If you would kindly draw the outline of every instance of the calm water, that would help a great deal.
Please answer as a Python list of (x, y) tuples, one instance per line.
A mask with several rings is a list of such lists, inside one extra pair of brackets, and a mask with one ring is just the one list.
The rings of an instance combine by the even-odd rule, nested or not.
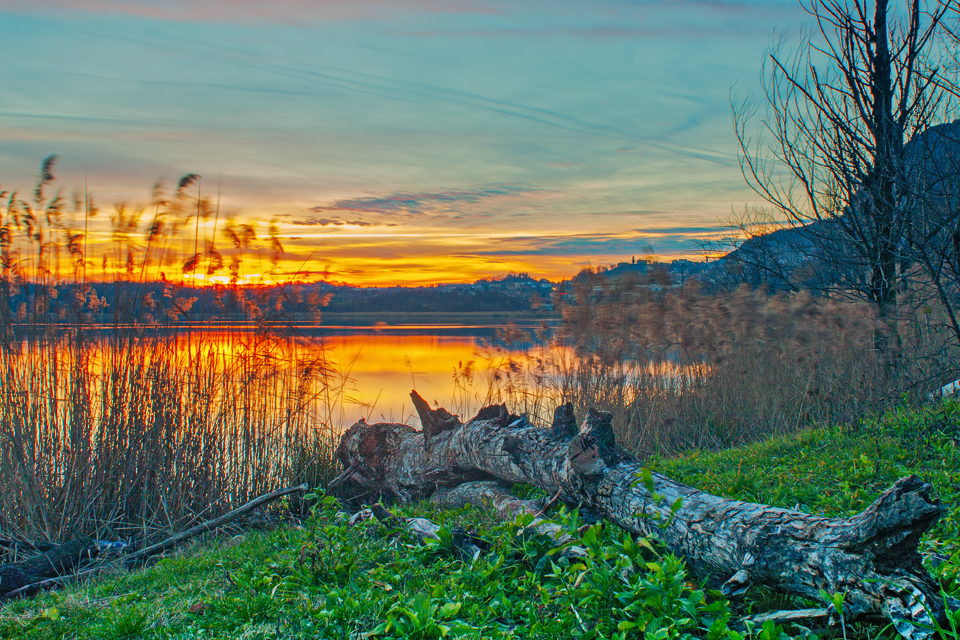
[[(297, 378), (307, 366), (331, 372), (310, 386), (309, 396), (322, 413), (318, 419), (334, 428), (347, 428), (362, 417), (369, 422), (394, 421), (419, 426), (419, 419), (410, 401), (410, 390), (415, 390), (432, 404), (440, 405), (466, 419), (491, 400), (489, 391), (513, 382), (529, 382), (526, 373), (537, 358), (544, 360), (564, 357), (565, 353), (537, 337), (540, 321), (527, 321), (514, 324), (441, 324), (297, 327), (293, 340), (265, 338), (251, 327), (240, 325), (198, 326), (177, 329), (172, 342), (143, 342), (145, 359), (150, 360), (157, 345), (172, 345), (173, 367), (193, 369), (214, 376), (231, 374), (236, 380), (256, 371), (257, 363), (269, 363), (287, 379), (284, 389), (297, 388)], [(117, 351), (105, 337), (94, 339), (92, 351), (82, 356), (93, 375), (102, 375), (106, 366), (129, 351)], [(51, 380), (64, 387), (56, 392), (67, 394), (73, 355), (65, 354), (59, 365), (64, 368)], [(47, 358), (50, 353), (38, 351), (35, 356)], [(71, 345), (69, 338), (63, 346), (69, 350)]]
[(406, 325), (382, 327), (339, 326), (325, 327), (312, 331), (311, 340), (325, 348), (328, 359), (342, 379), (346, 380), (343, 397), (343, 423), (348, 426), (362, 417), (369, 421), (397, 421), (419, 426), (419, 420), (408, 395), (413, 388), (432, 404), (436, 403), (465, 418), (484, 404), (493, 376), (508, 369), (510, 359), (515, 361), (529, 355), (543, 355), (549, 346), (537, 339), (535, 332), (541, 325), (537, 322), (515, 325), (530, 337), (525, 341), (508, 343), (498, 338), (498, 333), (507, 329), (506, 325)]

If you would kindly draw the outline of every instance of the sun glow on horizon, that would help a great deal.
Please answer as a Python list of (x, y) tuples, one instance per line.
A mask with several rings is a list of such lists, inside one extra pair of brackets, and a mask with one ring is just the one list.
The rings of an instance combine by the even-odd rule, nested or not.
[[(491, 260), (485, 256), (473, 259), (431, 258), (429, 264), (419, 269), (410, 267), (406, 258), (378, 260), (343, 260), (342, 270), (333, 263), (315, 264), (316, 270), (303, 269), (304, 265), (280, 261), (273, 271), (253, 271), (234, 279), (226, 275), (209, 275), (202, 273), (161, 272), (161, 277), (151, 277), (144, 280), (150, 282), (167, 282), (189, 287), (229, 287), (252, 288), (286, 285), (303, 285), (324, 282), (334, 285), (368, 288), (413, 287), (432, 287), (444, 284), (469, 284), (483, 279), (500, 277), (513, 273), (525, 273), (535, 279), (544, 279), (554, 282), (568, 280), (585, 268), (609, 267), (632, 260), (630, 256), (620, 256), (607, 261), (582, 262), (573, 264), (570, 259), (554, 258), (547, 260)], [(97, 282), (134, 281), (123, 270), (105, 271), (88, 272), (87, 281)], [(720, 256), (682, 254), (641, 256), (667, 262), (676, 259), (687, 259), (693, 261), (711, 260)]]
[[(176, 16), (149, 0), (0, 2), (0, 26), (10, 50), (39, 52), (10, 58), (0, 71), (7, 89), (2, 117), (8, 142), (0, 151), (0, 182), (33, 208), (45, 241), (66, 242), (53, 235), (82, 233), (86, 278), (162, 280), (217, 286), (328, 280), (363, 286), (414, 286), (471, 281), (518, 271), (553, 281), (572, 277), (585, 266), (605, 266), (643, 256), (698, 258), (696, 240), (716, 232), (733, 209), (758, 203), (742, 176), (730, 116), (731, 85), (746, 94), (761, 87), (755, 79), (773, 28), (809, 19), (800, 7), (769, 0), (741, 3), (734, 12), (724, 3), (650, 3), (639, 13), (628, 3), (495, 3), (495, 11), (444, 11), (431, 2), (168, 3)], [(25, 242), (22, 257), (28, 273), (50, 272), (55, 280), (76, 278), (76, 253), (41, 256), (36, 243)], [(39, 165), (51, 153), (59, 154), (43, 205), (33, 199)], [(47, 205), (58, 192), (64, 209), (59, 220), (43, 220)], [(94, 217), (86, 195), (93, 194), (101, 212)]]
[[(522, 229), (488, 231), (483, 229), (450, 230), (431, 224), (359, 225), (310, 228), (275, 218), (268, 224), (234, 214), (229, 221), (208, 219), (197, 224), (188, 217), (175, 228), (176, 234), (160, 237), (150, 231), (157, 228), (154, 219), (129, 226), (126, 233), (118, 234), (104, 218), (94, 220), (84, 245), (87, 254), (85, 278), (96, 281), (130, 280), (163, 281), (197, 287), (257, 287), (324, 282), (364, 287), (415, 287), (451, 283), (468, 283), (513, 273), (526, 273), (536, 279), (558, 281), (571, 278), (584, 268), (609, 266), (639, 258), (703, 260), (703, 255), (679, 251), (652, 252), (651, 242), (704, 236), (704, 232), (673, 229), (613, 229), (592, 233), (560, 228), (543, 233)], [(67, 266), (53, 267), (62, 276), (68, 276)], [(31, 253), (24, 243), (23, 256)]]

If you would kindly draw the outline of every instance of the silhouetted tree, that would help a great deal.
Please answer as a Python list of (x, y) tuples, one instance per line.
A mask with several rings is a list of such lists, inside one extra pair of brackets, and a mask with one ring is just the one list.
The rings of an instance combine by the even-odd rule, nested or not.
[(886, 1), (807, 0), (803, 5), (815, 24), (794, 53), (786, 52), (783, 38), (768, 55), (763, 70), (765, 110), (756, 139), (746, 130), (757, 114), (756, 103), (744, 103), (734, 108), (734, 122), (741, 149), (741, 169), (748, 183), (795, 232), (829, 274), (820, 283), (872, 301), (887, 330), (876, 332), (875, 347), (893, 365), (900, 342), (895, 320), (899, 287), (910, 266), (909, 243), (914, 194), (908, 183), (904, 154), (905, 143), (920, 131), (943, 118), (949, 95), (943, 76), (942, 24), (954, 0), (931, 4), (915, 0), (899, 5)]

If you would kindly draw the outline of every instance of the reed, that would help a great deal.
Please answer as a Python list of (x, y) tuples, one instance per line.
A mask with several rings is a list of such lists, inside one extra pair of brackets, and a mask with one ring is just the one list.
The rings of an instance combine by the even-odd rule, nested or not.
[(122, 537), (131, 535), (130, 528), (173, 530), (212, 513), (231, 509), (259, 494), (303, 481), (321, 485), (331, 477), (335, 429), (326, 392), (329, 369), (314, 347), (256, 332), (212, 339), (210, 335), (102, 335), (96, 339), (71, 335), (28, 343), (17, 349), (2, 349), (0, 471), (5, 479), (0, 494), (0, 532), (56, 540), (76, 531)]
[[(91, 221), (98, 213), (86, 191), (74, 198), (74, 216), (65, 216), (62, 195), (48, 193), (53, 180), (54, 158), (44, 161), (32, 202), (3, 191), (0, 212), (0, 310), (3, 322), (0, 346), (0, 535), (59, 540), (80, 533), (113, 539), (129, 537), (147, 538), (233, 508), (259, 494), (300, 482), (323, 485), (334, 474), (333, 455), (344, 386), (322, 349), (295, 337), (283, 314), (288, 290), (226, 286), (199, 297), (185, 283), (202, 267), (211, 275), (223, 267), (223, 257), (199, 223), (220, 208), (187, 192), (201, 179), (193, 174), (183, 177), (170, 201), (155, 186), (151, 222), (142, 226), (143, 212), (118, 203), (110, 222), (110, 242), (97, 244), (86, 240)], [(231, 318), (246, 320), (246, 330), (225, 332), (198, 331), (214, 309), (236, 308)], [(234, 281), (242, 272), (242, 256), (257, 238), (248, 224), (242, 240), (228, 256)], [(103, 267), (99, 279), (91, 277), (98, 262)], [(62, 255), (69, 256), (69, 269), (61, 268)]]
[[(905, 309), (900, 330), (905, 338), (896, 375), (890, 375), (874, 351), (874, 332), (879, 325), (868, 305), (840, 298), (815, 297), (807, 293), (787, 294), (743, 287), (734, 291), (706, 292), (694, 280), (672, 289), (643, 280), (612, 281), (598, 274), (583, 274), (558, 296), (564, 320), (549, 344), (521, 356), (491, 345), (486, 351), (486, 379), (473, 382), (484, 402), (505, 402), (547, 425), (554, 406), (573, 401), (579, 416), (590, 406), (612, 412), (620, 443), (638, 455), (668, 455), (695, 448), (718, 449), (792, 432), (814, 423), (859, 424), (862, 417), (882, 412), (895, 403), (921, 399), (929, 389), (957, 376), (957, 354), (929, 316), (937, 311), (927, 304)], [(506, 331), (499, 344), (523, 339)], [(461, 389), (458, 397), (470, 396)]]

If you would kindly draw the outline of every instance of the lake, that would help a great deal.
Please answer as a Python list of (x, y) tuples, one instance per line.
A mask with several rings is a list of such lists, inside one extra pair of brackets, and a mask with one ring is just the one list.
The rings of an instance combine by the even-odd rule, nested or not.
[[(305, 337), (324, 349), (329, 363), (344, 383), (340, 423), (349, 426), (362, 417), (368, 421), (397, 421), (419, 426), (419, 419), (411, 403), (409, 393), (414, 389), (432, 404), (437, 403), (466, 419), (484, 404), (491, 386), (504, 382), (505, 372), (513, 364), (512, 377), (517, 378), (516, 363), (544, 356), (552, 357), (558, 354), (557, 349), (537, 337), (540, 321), (519, 321), (513, 324), (414, 324), (368, 326), (348, 325), (315, 327), (305, 332)], [(510, 332), (518, 330), (524, 334), (509, 336)]]
[[(282, 339), (257, 330), (256, 326), (232, 323), (189, 325), (158, 329), (159, 333), (147, 333), (129, 343), (112, 327), (89, 325), (83, 350), (77, 351), (69, 330), (52, 343), (24, 343), (22, 371), (47, 371), (45, 393), (66, 399), (77, 392), (71, 386), (77, 363), (100, 381), (122, 361), (137, 369), (150, 362), (165, 363), (151, 375), (160, 375), (159, 384), (182, 389), (185, 394), (200, 394), (190, 405), (209, 403), (229, 412), (233, 402), (255, 403), (265, 419), (283, 419), (290, 393), (305, 393), (299, 401), (309, 405), (310, 422), (321, 423), (338, 432), (362, 418), (370, 422), (403, 422), (419, 427), (419, 420), (409, 396), (414, 389), (431, 404), (442, 406), (465, 419), (487, 404), (509, 399), (512, 409), (519, 412), (536, 379), (550, 380), (549, 364), (570, 356), (567, 350), (553, 346), (540, 320), (522, 319), (515, 322), (464, 323), (330, 324), (295, 327), (292, 332), (281, 331)], [(102, 410), (110, 387), (95, 382), (83, 392), (90, 394), (89, 404)], [(246, 392), (252, 376), (261, 380), (262, 390)], [(188, 376), (160, 374), (163, 365)], [(222, 396), (227, 389), (235, 389), (234, 395)]]

